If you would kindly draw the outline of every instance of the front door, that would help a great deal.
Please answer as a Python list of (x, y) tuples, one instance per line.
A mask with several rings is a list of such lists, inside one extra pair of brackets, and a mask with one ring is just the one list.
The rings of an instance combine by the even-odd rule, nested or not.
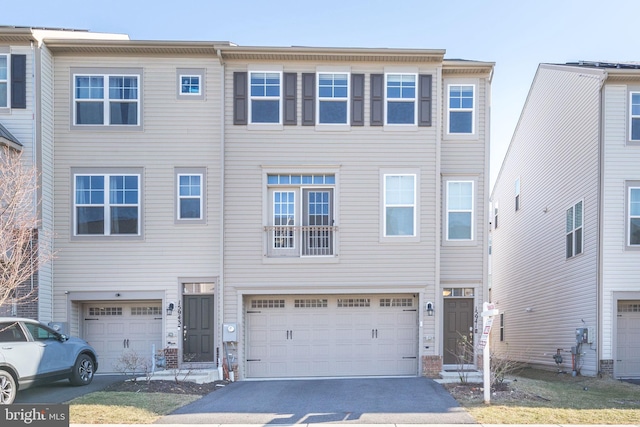
[(445, 308), (444, 313), (444, 349), (443, 362), (445, 365), (449, 364), (456, 365), (473, 363), (473, 351), (463, 351), (473, 349), (473, 299), (463, 298), (444, 298), (444, 304)]
[(183, 362), (213, 362), (215, 354), (214, 347), (214, 295), (184, 295), (183, 340)]

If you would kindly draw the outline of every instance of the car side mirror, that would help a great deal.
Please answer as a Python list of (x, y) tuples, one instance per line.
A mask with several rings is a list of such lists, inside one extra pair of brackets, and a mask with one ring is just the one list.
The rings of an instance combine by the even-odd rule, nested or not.
[(68, 340), (70, 338), (66, 335), (64, 334), (60, 334), (59, 333), (58, 338), (61, 342), (64, 342)]

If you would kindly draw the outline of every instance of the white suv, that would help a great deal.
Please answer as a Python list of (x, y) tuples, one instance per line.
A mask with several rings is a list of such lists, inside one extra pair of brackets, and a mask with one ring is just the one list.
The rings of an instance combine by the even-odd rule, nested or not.
[(8, 317), (0, 317), (0, 404), (10, 404), (14, 401), (17, 391), (39, 384), (65, 379), (69, 379), (72, 385), (88, 385), (92, 380), (98, 366), (96, 352), (87, 342), (78, 338), (71, 338), (58, 332), (44, 324), (31, 319)]

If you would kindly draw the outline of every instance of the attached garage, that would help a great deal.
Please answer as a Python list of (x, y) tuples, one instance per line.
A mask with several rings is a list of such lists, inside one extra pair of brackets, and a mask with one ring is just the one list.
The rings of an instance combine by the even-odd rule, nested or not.
[(246, 378), (342, 377), (351, 376), (412, 376), (418, 374), (418, 298), (412, 294), (388, 295), (316, 295), (250, 296), (245, 299), (246, 343)]
[(626, 378), (633, 377), (640, 378), (640, 301), (618, 301), (617, 330), (617, 351), (615, 367), (615, 373), (616, 377)]
[(162, 306), (160, 301), (138, 301), (129, 303), (117, 302), (91, 302), (83, 304), (83, 338), (89, 342), (97, 351), (99, 363), (99, 372), (118, 372), (118, 362), (122, 355), (129, 352), (135, 352), (138, 356), (145, 357), (151, 360), (153, 344), (157, 350), (162, 349)]

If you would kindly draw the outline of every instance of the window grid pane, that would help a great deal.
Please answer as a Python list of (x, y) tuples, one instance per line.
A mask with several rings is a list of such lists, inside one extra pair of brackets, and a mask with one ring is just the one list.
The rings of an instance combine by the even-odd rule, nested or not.
[(583, 221), (583, 202), (581, 201), (566, 210), (566, 258), (570, 258), (583, 252), (583, 231), (582, 227)]
[(631, 118), (630, 123), (630, 140), (635, 141), (640, 141), (640, 92), (631, 92), (630, 97), (630, 114)]
[[(74, 80), (74, 92), (75, 112), (74, 125), (123, 125), (130, 126), (139, 124), (139, 76), (85, 75), (75, 75)], [(108, 82), (108, 90), (105, 90), (105, 82)]]
[(640, 188), (630, 188), (629, 191), (629, 245), (640, 245)]
[(202, 179), (202, 175), (178, 175), (178, 186), (179, 214), (178, 219), (202, 219), (202, 190), (201, 185)]
[(384, 192), (385, 214), (385, 236), (415, 236), (415, 175), (386, 175), (384, 179), (385, 188)]
[(186, 75), (180, 77), (181, 85), (181, 94), (188, 95), (200, 95), (200, 76), (194, 75)]
[(250, 77), (251, 115), (251, 123), (280, 123), (280, 107), (281, 85), (281, 74), (277, 72), (252, 72)]

